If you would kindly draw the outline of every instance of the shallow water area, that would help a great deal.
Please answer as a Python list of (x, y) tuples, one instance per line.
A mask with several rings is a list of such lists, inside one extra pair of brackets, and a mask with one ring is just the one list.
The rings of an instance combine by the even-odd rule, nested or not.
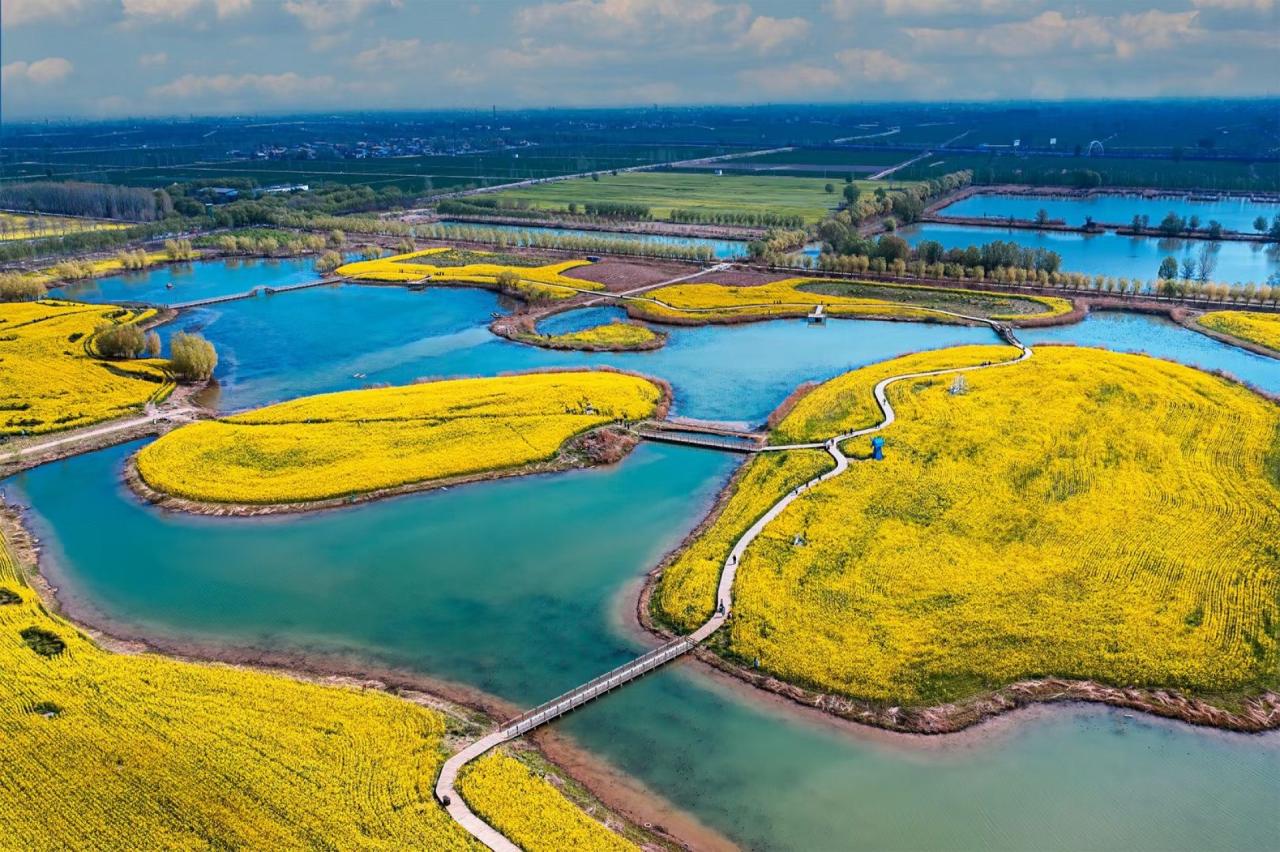
[(1028, 248), (1041, 248), (1057, 252), (1062, 258), (1062, 269), (1066, 271), (1150, 280), (1155, 278), (1164, 257), (1172, 256), (1180, 263), (1185, 259), (1198, 260), (1206, 249), (1216, 260), (1212, 281), (1264, 283), (1270, 275), (1280, 270), (1280, 248), (1276, 244), (1121, 236), (1114, 233), (1086, 234), (1074, 232), (1040, 231), (993, 226), (978, 226), (923, 223), (901, 228), (898, 233), (914, 246), (923, 240), (936, 240), (946, 249), (981, 245), (998, 240), (1015, 243)]
[(304, 257), (270, 259), (234, 258), (159, 265), (144, 271), (132, 272), (74, 283), (51, 290), (51, 295), (89, 302), (143, 302), (159, 305), (170, 305), (249, 292), (257, 287), (278, 287), (316, 280), (321, 277), (315, 270), (315, 257)]
[(1101, 193), (1086, 197), (1017, 195), (995, 193), (976, 193), (939, 209), (939, 215), (962, 217), (990, 217), (1034, 220), (1039, 210), (1045, 210), (1051, 220), (1061, 220), (1072, 226), (1084, 225), (1087, 216), (1100, 224), (1129, 225), (1135, 216), (1147, 216), (1150, 227), (1156, 227), (1169, 212), (1185, 217), (1198, 216), (1201, 228), (1206, 228), (1210, 221), (1217, 220), (1228, 230), (1255, 234), (1254, 221), (1260, 215), (1270, 224), (1274, 216), (1280, 213), (1280, 204), (1256, 202), (1244, 197), (1224, 196), (1215, 201), (1194, 199), (1184, 193), (1155, 198), (1121, 193)]

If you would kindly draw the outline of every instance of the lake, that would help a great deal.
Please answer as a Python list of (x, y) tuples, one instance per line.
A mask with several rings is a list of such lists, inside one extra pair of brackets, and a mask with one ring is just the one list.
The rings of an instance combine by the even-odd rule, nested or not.
[[(266, 519), (194, 517), (145, 507), (119, 484), (119, 472), (136, 443), (43, 466), (6, 481), (5, 491), (33, 507), (50, 577), (66, 600), (103, 624), (151, 636), (356, 657), (469, 684), (521, 705), (532, 705), (621, 662), (641, 647), (629, 615), (639, 579), (698, 522), (740, 458), (686, 447), (647, 444), (609, 468), (506, 480), (396, 498), (330, 512)], [(556, 723), (583, 746), (743, 846), (766, 850), (889, 849), (1251, 849), (1272, 846), (1279, 829), (1280, 735), (1228, 735), (1091, 706), (1040, 709), (951, 738), (910, 738), (841, 729), (805, 717), (682, 661)], [(560, 353), (497, 340), (484, 328), (500, 300), (487, 291), (442, 287), (420, 291), (344, 284), (187, 311), (173, 327), (201, 328), (218, 346), (224, 410), (329, 390), (437, 376), (480, 375), (545, 366), (612, 364), (668, 378), (675, 389), (678, 414), (756, 424), (797, 385), (908, 351), (992, 339), (988, 329), (840, 320), (815, 328), (798, 319), (739, 326), (672, 329), (668, 348), (650, 353)], [(1100, 313), (1077, 325), (1024, 332), (1028, 342), (1057, 341), (1139, 350), (1238, 375), (1280, 391), (1276, 364), (1152, 317)], [(570, 326), (612, 316), (607, 312), (559, 319)]]
[(1254, 219), (1263, 216), (1269, 224), (1280, 211), (1280, 204), (1264, 204), (1241, 198), (1225, 197), (1216, 201), (1192, 200), (1185, 195), (1151, 198), (1134, 195), (1102, 194), (1086, 197), (1038, 196), (978, 193), (939, 209), (939, 215), (962, 217), (995, 217), (1034, 220), (1040, 209), (1047, 211), (1049, 218), (1075, 226), (1083, 225), (1089, 215), (1098, 223), (1129, 225), (1135, 215), (1147, 215), (1153, 228), (1170, 212), (1187, 217), (1198, 216), (1202, 227), (1207, 227), (1211, 220), (1217, 220), (1228, 230), (1254, 233)]

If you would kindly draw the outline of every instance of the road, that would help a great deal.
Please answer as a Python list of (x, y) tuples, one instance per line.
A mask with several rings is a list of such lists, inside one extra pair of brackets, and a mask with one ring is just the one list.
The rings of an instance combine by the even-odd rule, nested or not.
[(157, 421), (169, 419), (186, 419), (198, 412), (195, 408), (186, 406), (172, 409), (155, 408), (140, 417), (114, 421), (103, 426), (89, 428), (55, 438), (5, 451), (0, 451), (18, 458), (44, 453), (61, 446), (137, 428)]

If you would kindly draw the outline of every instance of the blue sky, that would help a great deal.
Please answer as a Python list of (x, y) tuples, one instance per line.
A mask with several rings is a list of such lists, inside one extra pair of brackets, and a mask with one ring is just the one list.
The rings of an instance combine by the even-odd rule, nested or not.
[(497, 105), (502, 107), (884, 100), (963, 100), (1276, 94), (1280, 51), (1280, 0), (1189, 0), (1058, 3), (1017, 0), (544, 0), (0, 0), (0, 56), (3, 118), (238, 113), (352, 109), (419, 109)]

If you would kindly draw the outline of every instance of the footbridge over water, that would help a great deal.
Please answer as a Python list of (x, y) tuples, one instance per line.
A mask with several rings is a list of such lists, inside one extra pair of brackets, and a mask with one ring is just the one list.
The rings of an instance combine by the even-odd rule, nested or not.
[(766, 433), (738, 430), (707, 425), (688, 425), (663, 421), (644, 421), (632, 427), (631, 431), (640, 438), (653, 441), (688, 445), (738, 453), (757, 453), (763, 446), (767, 438)]

